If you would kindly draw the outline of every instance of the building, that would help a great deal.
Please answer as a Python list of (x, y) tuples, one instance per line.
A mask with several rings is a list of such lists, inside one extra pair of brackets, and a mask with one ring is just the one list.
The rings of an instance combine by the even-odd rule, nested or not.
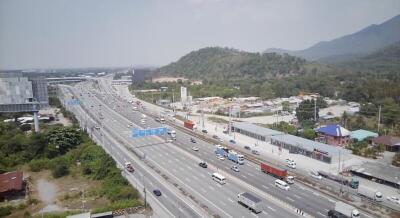
[(386, 146), (385, 147), (386, 151), (395, 152), (399, 152), (400, 150), (400, 138), (391, 136), (379, 136), (381, 137), (377, 137), (373, 139), (372, 140), (373, 144), (377, 145), (381, 144)]
[(326, 143), (326, 144), (338, 146), (344, 146), (348, 144), (350, 139), (350, 131), (336, 124), (329, 124), (316, 129), (316, 131), (318, 135), (319, 140)]
[(339, 161), (339, 156), (345, 154), (350, 154), (351, 152), (347, 150), (334, 147), (318, 142), (288, 134), (284, 134), (282, 135), (276, 135), (271, 137), (271, 144), (278, 146), (281, 149), (288, 149), (289, 153), (296, 154), (300, 154), (323, 162), (330, 163)]
[(355, 166), (351, 167), (351, 170), (352, 174), (362, 177), (367, 178), (365, 179), (376, 181), (376, 182), (391, 186), (395, 188), (400, 189), (400, 172), (399, 168), (391, 165), (375, 162), (364, 162), (363, 164), (359, 166)]
[(147, 74), (148, 75), (150, 71), (150, 69), (132, 69), (131, 72), (132, 78), (131, 76), (132, 80), (132, 83), (135, 84), (140, 84), (144, 82), (145, 82)]
[(156, 100), (156, 104), (162, 106), (169, 106), (171, 102), (169, 99), (158, 99), (160, 100)]
[(353, 131), (352, 131), (350, 135), (350, 139), (356, 141), (362, 141), (368, 138), (374, 138), (379, 136), (378, 133), (373, 132), (361, 129)]
[(270, 142), (271, 144), (276, 146), (280, 149), (285, 149), (294, 154), (299, 154), (315, 159), (328, 163), (337, 162), (339, 158), (340, 154), (350, 153), (351, 152), (340, 148), (333, 147), (326, 144), (321, 143), (288, 134), (278, 131), (267, 128), (262, 127), (257, 125), (245, 122), (234, 122), (232, 127), (235, 132), (257, 139), (261, 141)]
[(20, 171), (16, 171), (12, 172), (9, 172), (1, 174), (0, 175), (0, 200), (7, 199), (7, 197), (11, 196), (24, 192), (25, 188), (25, 184), (23, 178), (23, 173)]

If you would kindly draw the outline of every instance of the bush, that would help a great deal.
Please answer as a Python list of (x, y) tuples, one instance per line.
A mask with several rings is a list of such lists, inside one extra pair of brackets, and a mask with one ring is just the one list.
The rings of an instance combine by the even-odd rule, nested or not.
[(29, 164), (30, 170), (33, 172), (38, 172), (45, 169), (49, 169), (50, 161), (50, 160), (46, 158), (41, 158), (43, 159), (36, 159), (32, 160)]
[(3, 206), (5, 207), (0, 207), (0, 217), (4, 217), (9, 215), (11, 214), (11, 210), (14, 209), (10, 206)]
[(51, 161), (51, 168), (52, 174), (54, 178), (59, 178), (61, 177), (69, 174), (69, 164), (66, 158), (64, 157), (59, 157)]

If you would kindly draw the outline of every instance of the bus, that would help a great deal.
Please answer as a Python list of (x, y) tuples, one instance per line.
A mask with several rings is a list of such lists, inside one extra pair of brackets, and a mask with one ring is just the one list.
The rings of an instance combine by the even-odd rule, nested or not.
[(213, 180), (217, 182), (222, 185), (226, 183), (226, 178), (222, 175), (218, 173), (213, 173), (212, 176)]

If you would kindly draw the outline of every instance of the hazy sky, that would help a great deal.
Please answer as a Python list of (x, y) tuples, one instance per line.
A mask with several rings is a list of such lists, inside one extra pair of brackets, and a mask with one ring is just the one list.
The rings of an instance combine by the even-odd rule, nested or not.
[(142, 64), (159, 66), (175, 61), (190, 51), (209, 46), (226, 46), (248, 51), (262, 51), (271, 47), (290, 49), (303, 49), (323, 40), (330, 40), (359, 30), (371, 24), (378, 24), (400, 13), (400, 0), (394, 0), (275, 0), (104, 0), (0, 0), (0, 69), (115, 66), (125, 66)]

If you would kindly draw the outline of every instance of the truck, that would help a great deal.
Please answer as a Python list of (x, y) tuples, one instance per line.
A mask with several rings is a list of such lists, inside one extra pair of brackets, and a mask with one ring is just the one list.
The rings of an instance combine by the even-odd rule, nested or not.
[(184, 127), (188, 128), (189, 129), (193, 130), (195, 124), (190, 120), (185, 120), (184, 123)]
[(373, 201), (380, 202), (382, 201), (383, 197), (382, 193), (378, 191), (375, 189), (365, 186), (360, 185), (357, 190), (357, 194), (368, 199)]
[(215, 154), (220, 155), (224, 157), (228, 157), (228, 155), (229, 149), (220, 145), (216, 145), (215, 148)]
[(354, 207), (343, 202), (339, 201), (335, 203), (335, 207), (334, 210), (329, 210), (328, 213), (328, 217), (337, 218), (359, 218), (360, 216), (360, 214), (358, 210)]
[(244, 156), (242, 154), (238, 154), (236, 151), (230, 150), (229, 149), (227, 158), (232, 161), (236, 163), (241, 165), (244, 164)]
[(237, 199), (238, 203), (248, 208), (256, 214), (261, 212), (261, 199), (260, 199), (253, 195), (247, 192), (242, 192), (244, 193), (240, 193), (237, 195)]
[(359, 181), (355, 178), (350, 178), (352, 179), (345, 178), (341, 176), (333, 175), (333, 174), (322, 171), (318, 171), (319, 175), (321, 175), (323, 177), (337, 182), (350, 187), (354, 189), (357, 189), (359, 186)]
[(172, 139), (175, 139), (176, 137), (176, 131), (172, 129), (169, 129), (167, 133), (167, 134), (171, 136)]
[(269, 174), (280, 179), (285, 181), (289, 184), (294, 184), (294, 177), (289, 175), (286, 169), (281, 169), (277, 167), (274, 167), (265, 163), (260, 163), (260, 167), (262, 172)]

